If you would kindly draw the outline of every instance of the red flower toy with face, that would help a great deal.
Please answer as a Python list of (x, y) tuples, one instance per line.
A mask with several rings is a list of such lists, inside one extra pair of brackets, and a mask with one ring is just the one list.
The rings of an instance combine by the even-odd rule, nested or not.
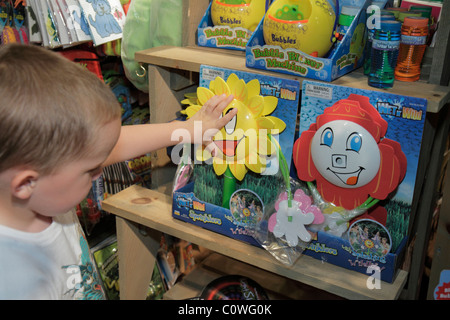
[(307, 182), (316, 181), (317, 190), (325, 201), (348, 210), (354, 209), (366, 201), (369, 196), (381, 200), (387, 198), (390, 193), (395, 190), (405, 176), (407, 160), (398, 142), (385, 138), (388, 124), (370, 103), (369, 98), (361, 95), (351, 94), (347, 99), (343, 99), (326, 109), (307, 130), (302, 133), (295, 143), (293, 151), (294, 162), (299, 179)]

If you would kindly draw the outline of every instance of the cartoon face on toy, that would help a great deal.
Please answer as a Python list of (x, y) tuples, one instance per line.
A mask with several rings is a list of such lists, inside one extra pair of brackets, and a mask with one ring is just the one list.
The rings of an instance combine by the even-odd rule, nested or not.
[(387, 123), (370, 103), (368, 97), (352, 94), (346, 99), (340, 100), (332, 106), (325, 109), (323, 113), (316, 118), (316, 123), (311, 124), (310, 128), (302, 133), (295, 143), (293, 157), (299, 179), (305, 181), (316, 181), (317, 189), (325, 201), (346, 209), (353, 209), (362, 204), (369, 196), (381, 200), (386, 198), (399, 185), (406, 173), (406, 158), (398, 142), (385, 138)]
[(225, 82), (220, 76), (210, 82), (210, 88), (198, 87), (197, 92), (197, 104), (192, 103), (186, 110), (187, 117), (191, 117), (201, 108), (203, 104), (215, 95), (227, 94), (235, 97), (223, 112), (223, 116), (232, 109), (237, 107), (238, 111), (235, 117), (218, 132), (213, 138), (213, 149), (197, 149), (197, 159), (203, 161), (212, 160), (215, 173), (220, 176), (229, 168), (234, 177), (239, 180), (243, 179), (248, 170), (261, 174), (266, 168), (266, 157), (274, 154), (276, 147), (267, 134), (276, 135), (283, 131), (287, 125), (280, 119), (270, 115), (275, 109), (278, 103), (278, 98), (270, 96), (264, 97), (260, 95), (260, 84), (258, 80), (252, 80), (247, 83), (232, 73)]
[(337, 186), (345, 188), (358, 188), (370, 182), (376, 175), (379, 169), (380, 163), (380, 152), (377, 143), (371, 134), (363, 127), (353, 122), (345, 120), (336, 120), (328, 123), (319, 128), (312, 139), (311, 146), (311, 153), (312, 159), (319, 173), (328, 181)]
[(220, 157), (227, 162), (234, 161), (242, 161), (250, 152), (250, 150), (256, 150), (257, 146), (257, 134), (254, 128), (258, 128), (256, 114), (252, 113), (251, 109), (243, 103), (238, 100), (233, 100), (230, 104), (224, 111), (225, 114), (234, 108), (238, 109), (238, 115), (234, 116), (230, 122), (228, 123), (214, 136), (213, 141), (217, 149), (216, 157)]

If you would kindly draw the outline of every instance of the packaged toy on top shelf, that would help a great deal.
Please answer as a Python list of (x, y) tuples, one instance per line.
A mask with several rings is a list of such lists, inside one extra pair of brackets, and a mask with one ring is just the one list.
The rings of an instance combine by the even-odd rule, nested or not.
[(427, 100), (382, 92), (358, 89), (308, 81), (304, 81), (300, 116), (299, 137), (295, 142), (293, 158), (298, 178), (307, 184), (313, 196), (314, 204), (320, 208), (325, 218), (322, 224), (312, 225), (309, 229), (313, 234), (313, 239), (304, 252), (307, 255), (363, 273), (379, 271), (380, 279), (388, 282), (392, 282), (406, 242), (426, 110)]
[[(189, 106), (186, 110), (187, 116), (191, 117), (212, 94), (233, 94), (235, 98), (229, 108), (238, 108), (238, 114), (220, 131), (215, 135), (209, 148), (204, 150), (199, 147), (192, 154), (190, 145), (173, 149), (172, 160), (176, 161), (182, 152), (174, 184), (173, 203), (173, 217), (255, 245), (260, 245), (251, 235), (252, 226), (262, 218), (264, 211), (275, 203), (279, 190), (284, 184), (279, 166), (281, 153), (287, 157), (285, 162), (290, 165), (299, 98), (299, 85), (297, 81), (201, 65), (200, 76), (200, 86), (197, 90), (197, 97), (188, 99)], [(289, 175), (289, 166), (282, 171)]]
[[(331, 81), (361, 66), (364, 59), (364, 48), (367, 37), (366, 16), (366, 10), (372, 1), (356, 0), (342, 0), (335, 3), (325, 0), (318, 1), (304, 0), (275, 0), (268, 10), (262, 23), (260, 23), (247, 44), (246, 53), (246, 67), (278, 72), (326, 81)], [(339, 28), (338, 18), (342, 8), (347, 6), (358, 7), (358, 12), (349, 25), (344, 28)], [(338, 29), (345, 30), (345, 34), (337, 34)]]
[(244, 51), (248, 41), (251, 35), (263, 17), (268, 5), (272, 1), (268, 0), (212, 0), (203, 17), (198, 27), (198, 45), (202, 46), (229, 49)]

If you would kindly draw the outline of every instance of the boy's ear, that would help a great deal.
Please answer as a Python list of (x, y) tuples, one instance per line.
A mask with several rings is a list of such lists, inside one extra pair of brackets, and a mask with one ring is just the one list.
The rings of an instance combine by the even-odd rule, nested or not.
[(11, 191), (13, 196), (20, 199), (25, 200), (29, 198), (32, 194), (35, 188), (39, 176), (38, 172), (28, 169), (24, 169), (26, 170), (21, 170), (16, 173), (11, 181)]

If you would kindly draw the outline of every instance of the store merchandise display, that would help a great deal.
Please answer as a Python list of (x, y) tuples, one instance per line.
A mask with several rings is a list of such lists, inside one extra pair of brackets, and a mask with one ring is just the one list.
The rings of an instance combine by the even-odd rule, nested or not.
[[(363, 273), (371, 263), (382, 268), (381, 279), (390, 282), (394, 279), (407, 237), (409, 223), (426, 111), (427, 101), (423, 99), (333, 85), (304, 81), (300, 117), (299, 137), (294, 144), (294, 159), (297, 177), (307, 184), (313, 195), (313, 203), (320, 208), (325, 217), (323, 224), (309, 228), (319, 233), (304, 253)], [(364, 233), (367, 219), (375, 221)], [(354, 242), (355, 234), (361, 236)]]
[[(264, 208), (275, 204), (279, 190), (284, 189), (289, 175), (289, 167), (291, 163), (299, 96), (299, 85), (296, 81), (233, 70), (204, 66), (201, 70), (201, 85), (197, 90), (197, 99), (190, 98), (184, 101), (190, 105), (184, 111), (189, 118), (198, 111), (209, 94), (233, 94), (235, 98), (229, 108), (238, 108), (238, 115), (214, 137), (213, 149), (198, 148), (191, 155), (191, 148), (184, 146), (182, 150), (176, 150), (173, 154), (182, 153), (174, 183), (173, 208), (175, 218), (197, 224), (220, 233), (258, 245), (257, 241), (250, 235), (250, 228), (263, 218)], [(282, 165), (284, 170), (277, 170)], [(214, 74), (222, 74), (216, 78)]]
[[(186, 146), (176, 175), (173, 199), (173, 217), (264, 248), (282, 263), (292, 265), (303, 254), (364, 273), (370, 264), (382, 266), (381, 279), (388, 282), (393, 281), (407, 237), (408, 226), (427, 102), (422, 99), (337, 86), (304, 81), (301, 100), (299, 134), (289, 155), (288, 147), (280, 142), (281, 150), (273, 140), (265, 140), (264, 144), (273, 142), (270, 166), (262, 166), (261, 161), (253, 165), (243, 162), (240, 167), (236, 158), (220, 163), (226, 153), (216, 150), (214, 160), (201, 164), (210, 159), (201, 150), (192, 158)], [(213, 68), (204, 66), (201, 73), (204, 85), (217, 89), (226, 87), (222, 78), (211, 78), (212, 74), (222, 73), (227, 74), (235, 71)], [(191, 96), (186, 114), (191, 117), (200, 107)], [(265, 77), (248, 73), (244, 77), (257, 77), (262, 87), (268, 87)], [(200, 87), (197, 92), (199, 102), (203, 100), (204, 88)], [(258, 175), (246, 170), (257, 167)], [(239, 183), (233, 182), (233, 175), (239, 175)], [(224, 146), (221, 134), (220, 141), (214, 145)], [(296, 169), (289, 167), (292, 159)], [(239, 80), (233, 74), (233, 84)], [(219, 89), (228, 94), (234, 91)], [(238, 121), (230, 123), (236, 128)], [(230, 142), (229, 147), (238, 148)], [(289, 123), (287, 116), (282, 121)], [(235, 101), (234, 107), (242, 102)], [(232, 168), (227, 176), (226, 171)], [(271, 173), (269, 169), (277, 169)]]
[[(284, 265), (293, 265), (303, 254), (365, 274), (370, 266), (380, 267), (382, 281), (393, 282), (405, 251), (427, 101), (390, 93), (350, 88), (305, 80), (300, 88), (299, 82), (283, 78), (283, 74), (330, 82), (364, 65), (372, 66), (367, 73), (369, 85), (385, 88), (395, 86), (394, 69), (397, 81), (415, 81), (419, 80), (421, 59), (430, 40), (431, 19), (420, 17), (431, 14), (428, 8), (393, 8), (381, 15), (379, 27), (368, 28), (366, 23), (377, 10), (370, 12), (371, 4), (383, 9), (386, 2), (359, 1), (259, 0), (212, 0), (198, 27), (198, 45), (203, 46), (244, 51), (246, 67), (279, 72), (279, 77), (208, 66), (201, 66), (198, 90), (184, 99), (184, 117), (192, 117), (212, 95), (233, 94), (235, 98), (227, 109), (238, 108), (238, 115), (216, 134), (208, 148), (185, 144), (173, 148), (180, 155), (173, 190), (173, 217), (263, 248)], [(3, 44), (14, 34), (16, 40), (26, 43), (32, 39), (51, 49), (93, 42), (94, 50), (60, 50), (68, 59), (82, 63), (110, 86), (122, 105), (124, 125), (148, 122), (148, 113), (132, 105), (133, 98), (123, 73), (105, 72), (98, 66), (99, 57), (120, 55), (126, 9), (117, 1), (105, 1), (109, 7), (108, 27), (100, 27), (96, 9), (100, 1), (28, 1), (28, 6), (19, 8), (1, 7), (10, 17), (5, 21), (1, 20)], [(102, 218), (101, 200), (135, 183), (150, 189), (151, 170), (149, 154), (106, 168), (101, 179), (94, 182), (91, 195), (76, 208), (88, 235)], [(239, 286), (258, 291), (257, 298), (268, 298), (251, 279), (234, 276), (218, 279), (205, 288), (200, 299), (247, 299)], [(180, 261), (173, 262), (173, 253), (181, 247), (175, 240), (177, 249), (161, 248), (153, 277), (155, 282), (149, 297), (158, 298), (178, 280)], [(114, 238), (94, 250), (99, 269), (105, 262), (116, 264), (107, 268), (114, 273), (101, 278), (111, 290), (109, 299), (117, 299), (117, 244)], [(184, 267), (192, 268), (189, 244), (183, 243)], [(395, 41), (398, 47), (387, 50), (380, 41)], [(28, 18), (31, 26), (19, 20), (21, 9)], [(387, 56), (400, 48), (399, 60)], [(61, 10), (62, 3), (77, 10)], [(391, 38), (393, 30), (385, 25), (395, 25), (395, 39)], [(416, 21), (420, 21), (421, 33), (417, 33)], [(421, 38), (401, 38), (400, 29), (403, 35)]]

